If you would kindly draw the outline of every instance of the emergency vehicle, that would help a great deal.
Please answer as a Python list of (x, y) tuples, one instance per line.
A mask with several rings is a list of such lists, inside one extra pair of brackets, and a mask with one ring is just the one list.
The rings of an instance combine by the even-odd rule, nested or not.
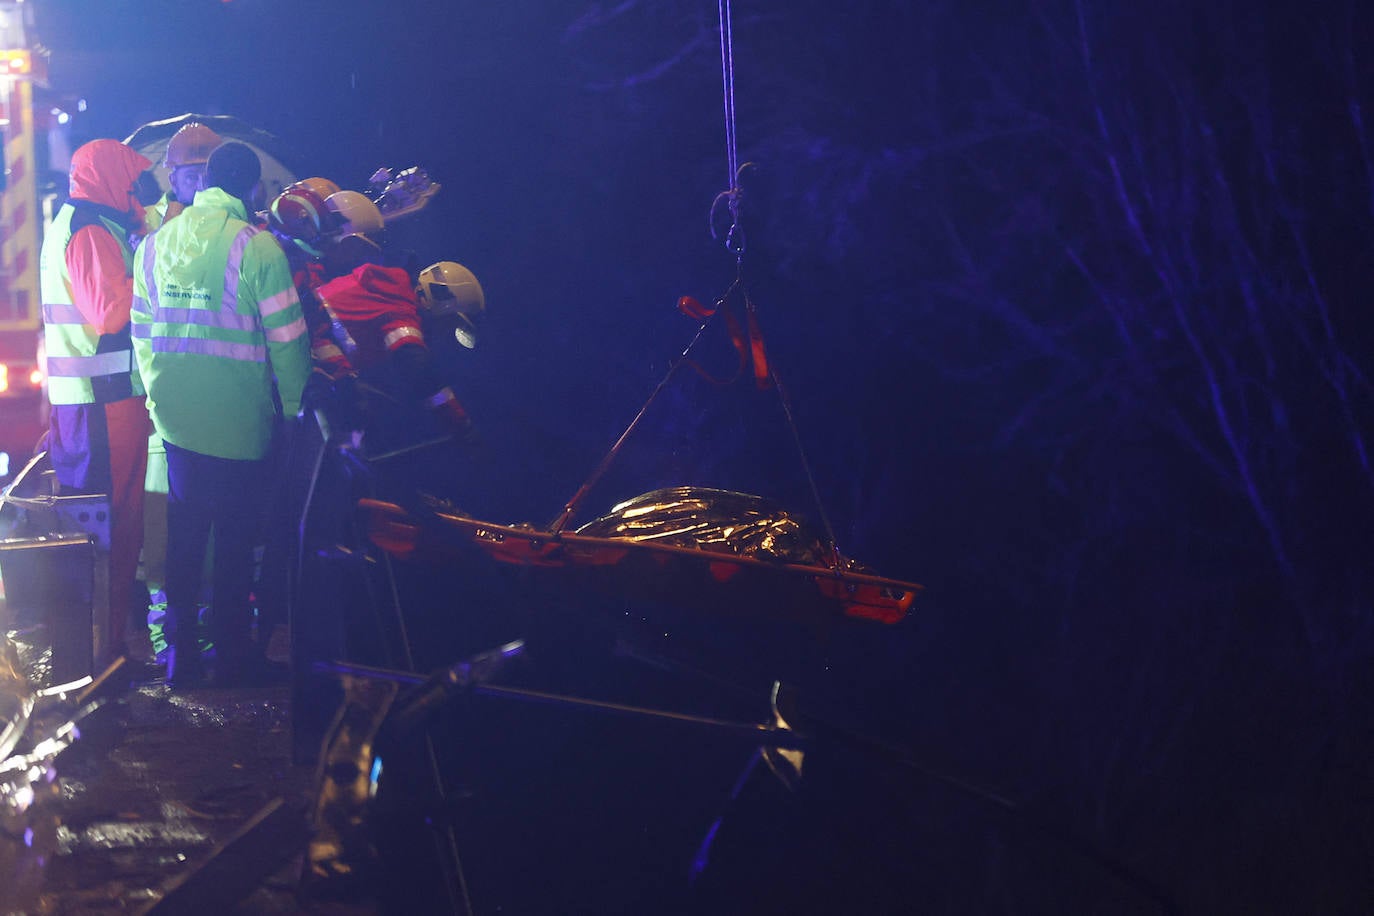
[[(3, 139), (3, 154), (0, 158), (0, 484), (9, 480), (33, 452), (48, 422), (41, 354), (41, 305), (39, 295), (39, 257), (42, 224), (40, 194), (48, 172), (48, 142), (37, 143), (37, 94), (45, 90), (46, 58), (43, 52), (27, 47), (24, 33), (30, 13), (23, 2), (0, 2), (0, 135)], [(56, 117), (48, 114), (42, 122)]]

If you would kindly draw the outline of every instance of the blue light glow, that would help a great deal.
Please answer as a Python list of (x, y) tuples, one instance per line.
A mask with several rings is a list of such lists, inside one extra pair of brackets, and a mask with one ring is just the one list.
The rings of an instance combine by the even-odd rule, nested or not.
[(375, 797), (377, 790), (378, 784), (383, 768), (383, 763), (382, 758), (378, 757), (374, 759), (369, 775), (369, 797)]

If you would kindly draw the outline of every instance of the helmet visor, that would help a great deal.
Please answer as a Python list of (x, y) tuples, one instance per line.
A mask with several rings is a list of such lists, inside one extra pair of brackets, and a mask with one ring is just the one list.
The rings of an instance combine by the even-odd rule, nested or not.
[(475, 349), (477, 342), (476, 326), (466, 315), (457, 315), (458, 321), (454, 331), (455, 340), (466, 349)]

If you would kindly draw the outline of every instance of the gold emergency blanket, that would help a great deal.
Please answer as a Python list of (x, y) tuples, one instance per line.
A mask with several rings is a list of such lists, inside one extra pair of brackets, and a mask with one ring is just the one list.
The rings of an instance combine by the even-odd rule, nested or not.
[(453, 554), (484, 553), (499, 563), (561, 571), (559, 586), (580, 592), (610, 594), (620, 599), (664, 602), (720, 610), (778, 612), (789, 618), (835, 614), (893, 624), (904, 618), (921, 585), (874, 574), (838, 554), (831, 543), (808, 528), (806, 524), (760, 496), (699, 487), (677, 487), (650, 492), (617, 505), (610, 513), (571, 532), (493, 523), (469, 517), (436, 500), (416, 515), (401, 506), (365, 498), (357, 503), (371, 541), (394, 556), (407, 561), (446, 564)]
[(703, 487), (681, 486), (651, 491), (615, 505), (609, 513), (576, 529), (579, 535), (632, 539), (771, 561), (855, 570), (862, 567), (837, 555), (832, 544), (807, 527), (806, 523), (771, 501), (755, 495)]

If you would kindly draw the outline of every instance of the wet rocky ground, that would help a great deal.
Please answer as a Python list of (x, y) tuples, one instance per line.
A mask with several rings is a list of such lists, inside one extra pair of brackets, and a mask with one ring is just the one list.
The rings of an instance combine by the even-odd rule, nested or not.
[[(290, 751), (289, 685), (173, 692), (148, 668), (104, 691), (101, 707), (81, 721), (81, 736), (54, 759), (52, 789), (0, 835), (0, 913), (81, 916), (85, 914), (190, 912), (363, 914), (374, 911), (366, 902), (310, 901), (298, 893), (304, 831), (315, 777), (313, 767), (293, 764)], [(46, 668), (43, 649), (16, 641), (30, 676), (41, 687)]]

